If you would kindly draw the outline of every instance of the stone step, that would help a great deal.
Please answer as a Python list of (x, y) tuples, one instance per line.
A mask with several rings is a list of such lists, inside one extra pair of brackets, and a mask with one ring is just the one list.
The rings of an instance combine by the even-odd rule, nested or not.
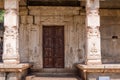
[(44, 75), (44, 77), (32, 75), (29, 76), (28, 77), (27, 75), (26, 80), (82, 80), (77, 76), (66, 76), (60, 77), (56, 76), (52, 77), (48, 76), (50, 77), (47, 76), (46, 78)]
[(24, 80), (33, 80), (35, 77), (35, 75), (30, 75), (26, 76), (26, 79)]
[(53, 76), (57, 77), (56, 76), (60, 77), (67, 76), (76, 76), (78, 74), (72, 73), (56, 73), (54, 72), (50, 73), (52, 72), (48, 73), (44, 72), (40, 73), (41, 72), (36, 72), (31, 74), (34, 75), (44, 77), (52, 77), (50, 76), (55, 77)]

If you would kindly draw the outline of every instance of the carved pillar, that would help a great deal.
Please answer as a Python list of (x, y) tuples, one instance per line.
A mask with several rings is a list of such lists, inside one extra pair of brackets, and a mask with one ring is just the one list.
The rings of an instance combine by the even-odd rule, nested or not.
[(86, 39), (87, 37), (86, 42), (86, 54), (87, 52), (86, 60), (86, 64), (89, 64), (87, 65), (92, 64), (101, 64), (101, 44), (100, 33), (99, 29), (100, 25), (100, 21), (99, 10), (99, 0), (86, 0), (87, 4), (86, 2), (86, 31), (87, 35)]
[(4, 35), (4, 39), (3, 54), (3, 62), (6, 63), (10, 63), (15, 64), (19, 63), (19, 58), (18, 47), (19, 46), (18, 42), (19, 44), (18, 39), (19, 34), (18, 36), (19, 21), (17, 20), (19, 20), (18, 16), (19, 10), (19, 0), (6, 0), (3, 2), (5, 2), (4, 6), (5, 10), (4, 23), (5, 30)]

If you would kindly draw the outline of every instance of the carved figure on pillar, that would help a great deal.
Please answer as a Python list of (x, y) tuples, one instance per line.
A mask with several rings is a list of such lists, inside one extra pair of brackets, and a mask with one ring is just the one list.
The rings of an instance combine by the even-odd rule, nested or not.
[(87, 35), (88, 33), (87, 38), (96, 37), (100, 37), (99, 27), (94, 28), (88, 27), (87, 28)]

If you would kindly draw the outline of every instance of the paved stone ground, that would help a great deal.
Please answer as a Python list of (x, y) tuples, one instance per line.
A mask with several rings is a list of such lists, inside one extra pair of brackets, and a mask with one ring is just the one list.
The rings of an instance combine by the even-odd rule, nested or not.
[(32, 80), (82, 80), (78, 77), (33, 77)]

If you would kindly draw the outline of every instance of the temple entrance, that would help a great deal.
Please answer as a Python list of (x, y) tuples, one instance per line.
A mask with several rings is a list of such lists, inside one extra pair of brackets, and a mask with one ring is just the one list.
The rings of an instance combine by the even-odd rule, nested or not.
[(43, 26), (43, 67), (46, 68), (64, 68), (64, 27), (62, 26)]

